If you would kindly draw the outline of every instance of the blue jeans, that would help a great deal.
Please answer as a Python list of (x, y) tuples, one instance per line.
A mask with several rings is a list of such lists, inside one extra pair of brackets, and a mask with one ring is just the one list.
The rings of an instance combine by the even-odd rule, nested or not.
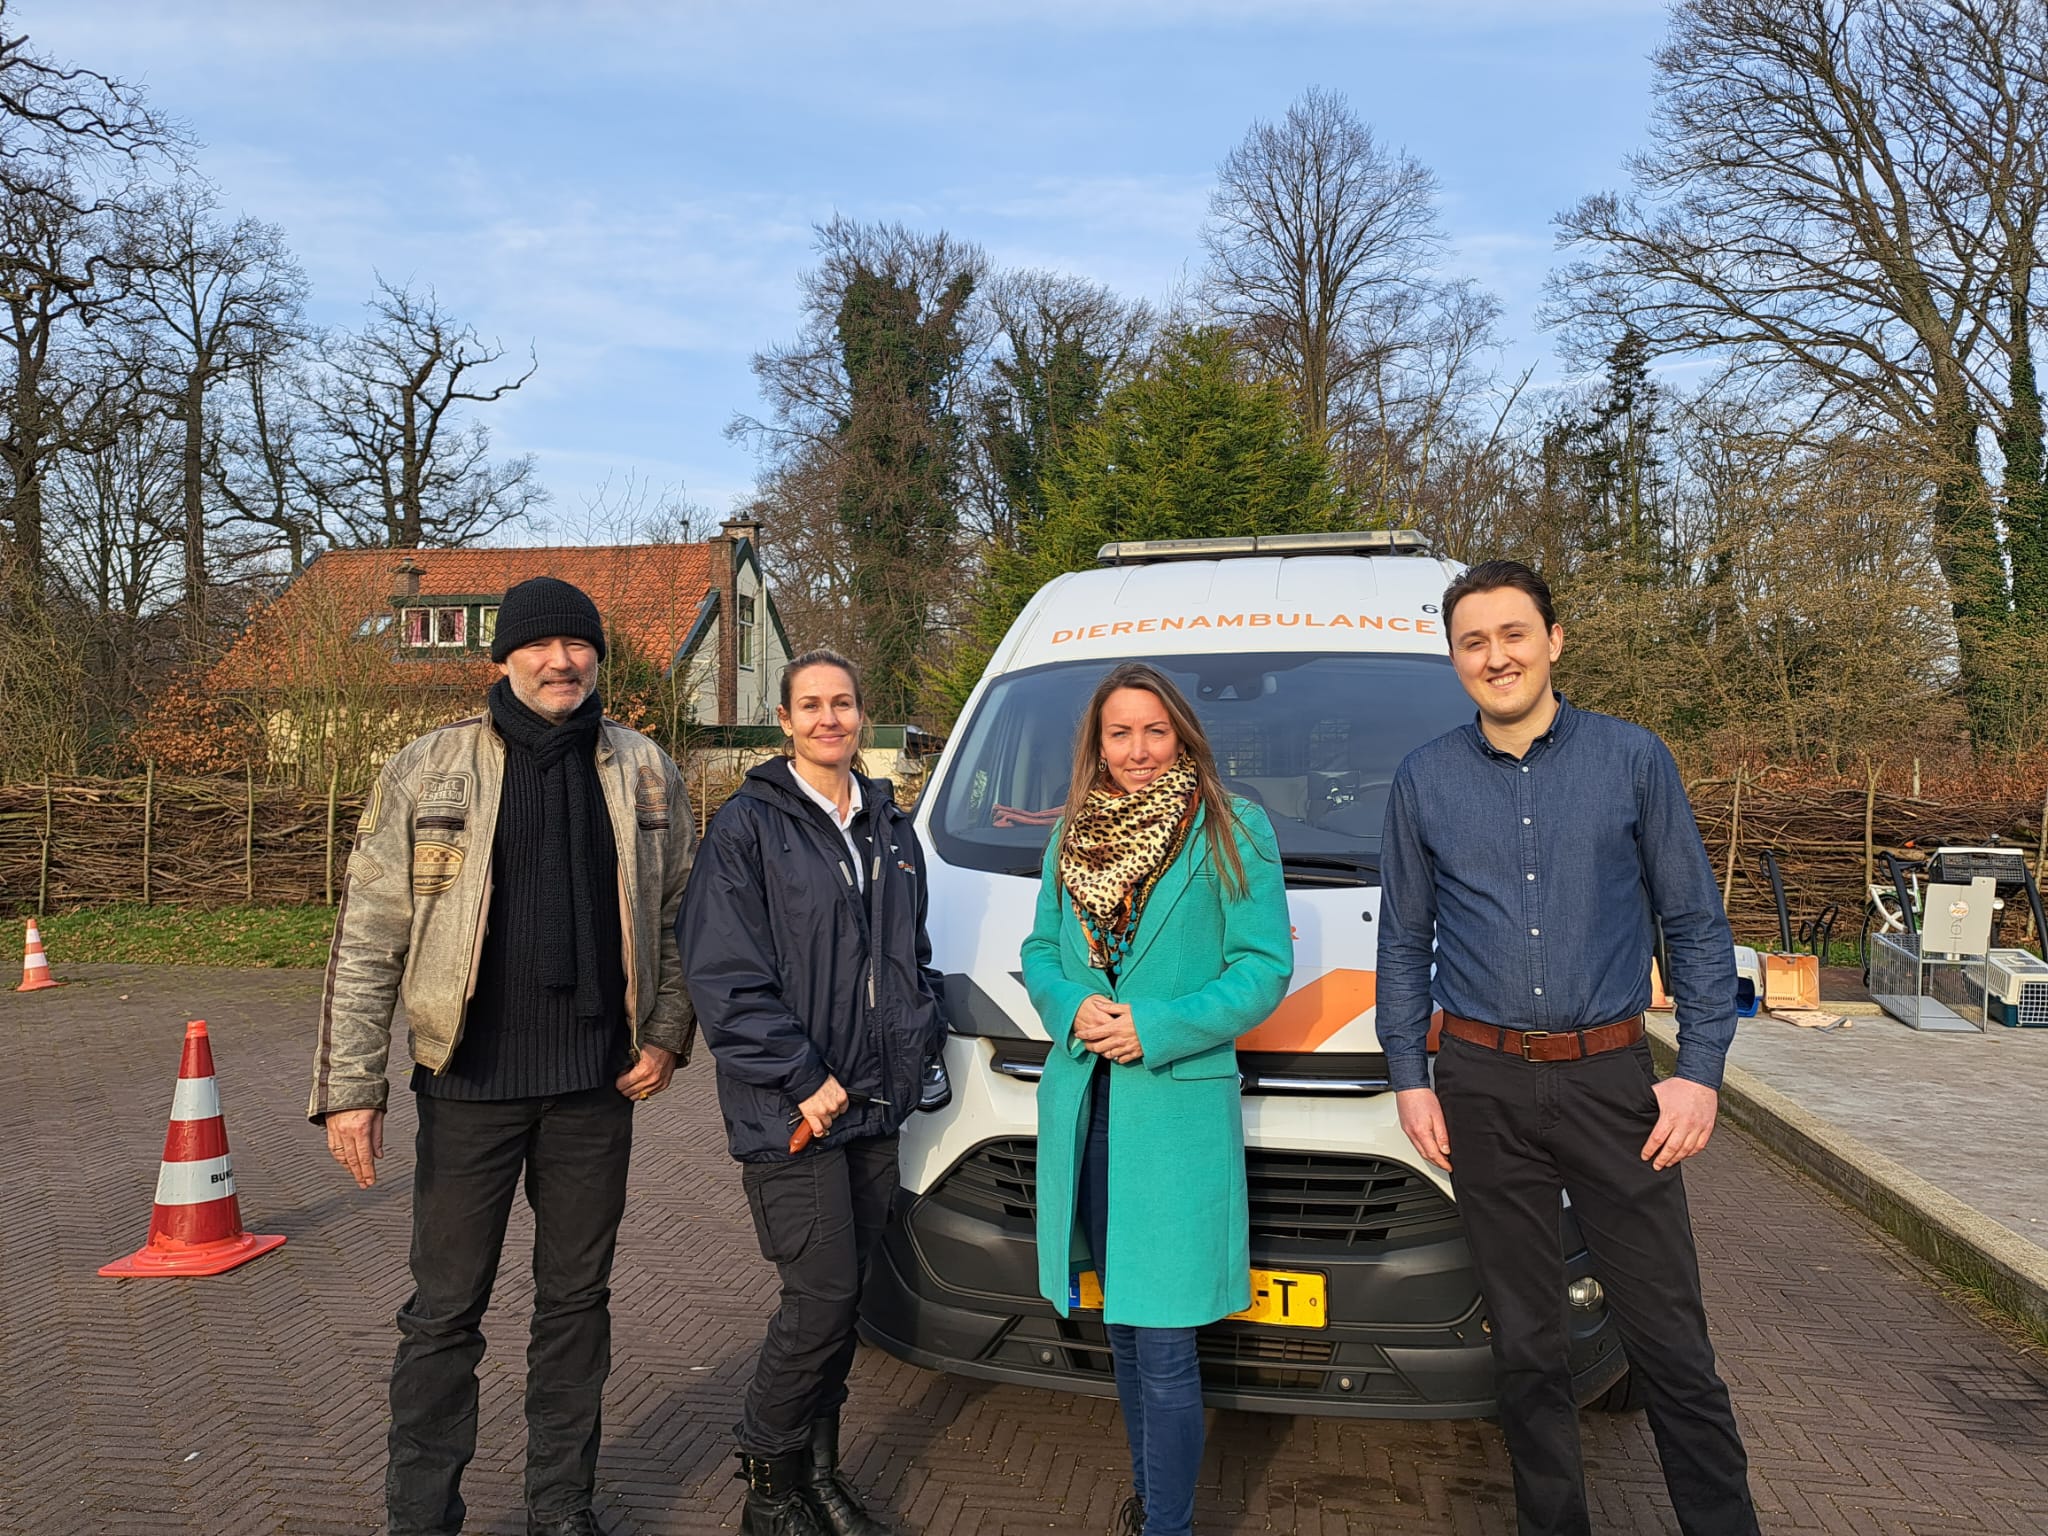
[[(1146, 1507), (1145, 1536), (1191, 1536), (1195, 1485), (1204, 1447), (1204, 1411), (1194, 1329), (1108, 1324), (1115, 1378), (1131, 1451), (1134, 1490)], [(1090, 1088), (1091, 1110), (1078, 1190), (1081, 1223), (1099, 1276), (1106, 1276), (1108, 1196), (1110, 1064), (1098, 1064)]]

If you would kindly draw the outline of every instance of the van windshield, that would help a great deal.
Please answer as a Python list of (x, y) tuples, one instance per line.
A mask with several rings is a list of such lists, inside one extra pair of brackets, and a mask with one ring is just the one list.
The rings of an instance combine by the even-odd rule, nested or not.
[[(1272, 822), (1291, 884), (1377, 884), (1381, 829), (1392, 775), (1409, 750), (1472, 719), (1475, 712), (1447, 658), (1378, 654), (1295, 653), (1149, 657), (1195, 705), (1229, 790), (1265, 808)], [(1036, 877), (1051, 826), (1063, 810), (1072, 764), (1073, 736), (1091, 691), (1111, 664), (1099, 660), (1062, 663), (1004, 676), (989, 689), (958, 733), (959, 746), (937, 794), (928, 825), (939, 855), (955, 866)]]

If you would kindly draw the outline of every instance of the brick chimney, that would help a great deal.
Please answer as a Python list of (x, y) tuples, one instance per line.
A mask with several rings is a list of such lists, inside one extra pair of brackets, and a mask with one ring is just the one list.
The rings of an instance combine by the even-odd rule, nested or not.
[(398, 579), (396, 597), (409, 599), (418, 597), (424, 569), (415, 562), (411, 554), (407, 553), (394, 569)]

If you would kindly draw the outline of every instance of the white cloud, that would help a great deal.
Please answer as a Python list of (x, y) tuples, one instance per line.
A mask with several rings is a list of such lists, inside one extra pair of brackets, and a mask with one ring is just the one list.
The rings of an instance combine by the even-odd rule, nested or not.
[[(1406, 138), (1442, 173), (1453, 240), (1445, 267), (1501, 294), (1518, 352), (1544, 349), (1532, 311), (1551, 252), (1544, 196), (1568, 203), (1638, 115), (1644, 58), (1664, 0), (985, 0), (813, 0), (765, 6), (718, 0), (208, 0), (12, 0), (7, 20), (52, 55), (141, 81), (162, 110), (190, 118), (207, 145), (196, 158), (235, 209), (282, 225), (313, 280), (317, 319), (354, 325), (375, 277), (434, 287), (449, 309), (522, 359), (530, 338), (542, 365), (531, 385), (487, 414), (506, 452), (533, 449), (564, 503), (611, 470), (686, 480), (691, 497), (714, 504), (744, 491), (748, 450), (718, 436), (733, 411), (757, 408), (747, 356), (798, 330), (798, 275), (813, 264), (811, 225), (835, 213), (947, 230), (983, 245), (994, 263), (1066, 270), (1155, 301), (1197, 274), (1213, 166), (1255, 115), (1269, 116), (1312, 81), (1340, 89), (1395, 142)], [(1603, 103), (1614, 119), (1588, 128), (1593, 94), (1619, 80)], [(1583, 95), (1554, 101), (1559, 70)]]
[(112, 47), (210, 55), (335, 57), (528, 44), (614, 45), (627, 39), (643, 59), (650, 44), (724, 48), (737, 42), (765, 45), (827, 33), (876, 35), (901, 26), (974, 33), (1023, 26), (1093, 32), (1117, 30), (1183, 30), (1206, 26), (1284, 26), (1311, 22), (1340, 31), (1395, 29), (1414, 34), (1458, 34), (1477, 26), (1526, 26), (1661, 15), (1666, 0), (1542, 0), (1540, 8), (1525, 0), (1256, 0), (919, 0), (874, 0), (855, 8), (833, 0), (753, 6), (718, 0), (445, 0), (428, 7), (415, 0), (214, 0), (202, 10), (173, 4), (139, 5), (130, 0), (29, 0), (14, 9), (31, 36), (85, 55)]

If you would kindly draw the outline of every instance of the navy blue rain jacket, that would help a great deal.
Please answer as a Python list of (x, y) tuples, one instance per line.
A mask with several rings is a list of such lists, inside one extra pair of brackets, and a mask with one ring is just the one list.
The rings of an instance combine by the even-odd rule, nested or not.
[(946, 1031), (926, 931), (927, 891), (923, 850), (888, 781), (855, 775), (854, 791), (864, 805), (874, 840), (865, 894), (854, 884), (846, 841), (827, 814), (797, 788), (788, 761), (778, 757), (751, 770), (734, 796), (713, 816), (693, 867), (676, 925), (685, 978), (704, 1040), (715, 1059), (718, 1092), (732, 1157), (743, 1162), (786, 1161), (799, 1103), (835, 1077), (854, 1100), (817, 1147), (895, 1132), (917, 1103), (922, 1067), (943, 1047)]

